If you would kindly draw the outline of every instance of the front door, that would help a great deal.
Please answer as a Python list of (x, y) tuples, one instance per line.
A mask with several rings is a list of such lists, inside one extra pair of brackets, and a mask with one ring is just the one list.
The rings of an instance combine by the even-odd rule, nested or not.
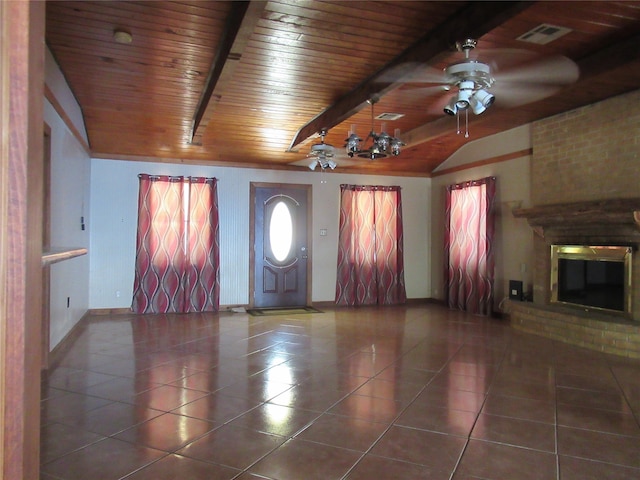
[(310, 185), (264, 184), (251, 183), (252, 206), (252, 228), (253, 250), (252, 254), (253, 270), (253, 307), (274, 307), (303, 306), (308, 304), (310, 300), (309, 289), (310, 285), (309, 272), (308, 225), (311, 189)]

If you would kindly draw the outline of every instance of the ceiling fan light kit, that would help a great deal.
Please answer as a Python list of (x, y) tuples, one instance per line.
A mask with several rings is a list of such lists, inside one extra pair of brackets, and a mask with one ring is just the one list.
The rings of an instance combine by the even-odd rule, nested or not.
[[(470, 52), (477, 44), (477, 40), (467, 39), (456, 44), (457, 49), (463, 52), (465, 56), (464, 60), (447, 66), (444, 70), (446, 83), (457, 87), (458, 91), (444, 107), (444, 113), (449, 115), (456, 116), (461, 112), (465, 113), (466, 128), (465, 135), (468, 139), (468, 112), (469, 108), (476, 115), (483, 113), (495, 100), (495, 96), (486, 90), (492, 87), (495, 80), (492, 75), (490, 65), (469, 58)], [(458, 118), (458, 133), (460, 133), (459, 122)]]
[(329, 168), (332, 170), (336, 168), (337, 165), (335, 161), (329, 159), (323, 158), (324, 159), (317, 158), (319, 159), (313, 159), (311, 163), (309, 165), (309, 169), (313, 171), (314, 170), (319, 166), (321, 170), (325, 170)]
[(454, 115), (471, 107), (475, 114), (483, 113), (495, 100), (495, 96), (487, 91), (493, 84), (495, 80), (491, 74), (491, 69), (489, 65), (469, 58), (470, 51), (475, 48), (477, 42), (472, 39), (468, 39), (463, 42), (457, 44), (457, 48), (464, 53), (465, 57), (463, 61), (452, 64), (445, 68), (445, 81), (457, 87), (458, 91), (444, 109), (445, 114)]
[(495, 102), (495, 96), (483, 89), (479, 89), (472, 95), (471, 99), (471, 106), (475, 114), (480, 114)]

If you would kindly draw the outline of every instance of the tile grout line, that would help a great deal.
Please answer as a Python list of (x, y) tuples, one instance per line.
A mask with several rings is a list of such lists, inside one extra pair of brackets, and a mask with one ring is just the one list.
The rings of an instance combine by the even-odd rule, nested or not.
[[(388, 426), (359, 458), (345, 473), (341, 478), (341, 480), (345, 480), (348, 476), (375, 446), (379, 443), (382, 438), (395, 424), (395, 423), (399, 418), (415, 401), (419, 396), (430, 384), (437, 375), (438, 373), (442, 372), (452, 359), (460, 350), (464, 346), (464, 341), (458, 348), (455, 353), (452, 354), (447, 361), (436, 373), (436, 375), (432, 376), (429, 380), (418, 392), (413, 398), (393, 419)], [(397, 361), (418, 347), (423, 342), (420, 342), (395, 360)]]
[(556, 474), (557, 480), (560, 480), (560, 466), (559, 443), (558, 414), (558, 381), (557, 360), (554, 349), (553, 365), (554, 371), (554, 430), (555, 452)]
[(628, 405), (632, 415), (637, 423), (640, 429), (640, 409), (635, 409), (632, 405), (628, 397), (629, 397), (622, 386), (617, 375), (615, 373), (609, 362), (606, 362), (616, 383), (627, 404)]
[(470, 428), (465, 440), (465, 444), (462, 449), (455, 465), (449, 477), (449, 480), (453, 480), (456, 472), (468, 447), (471, 437), (471, 435), (475, 427), (485, 405), (492, 386), (498, 376), (498, 374), (502, 368), (505, 357), (512, 341), (512, 336), (504, 349), (498, 368), (495, 372), (489, 385), (485, 392), (483, 401)]

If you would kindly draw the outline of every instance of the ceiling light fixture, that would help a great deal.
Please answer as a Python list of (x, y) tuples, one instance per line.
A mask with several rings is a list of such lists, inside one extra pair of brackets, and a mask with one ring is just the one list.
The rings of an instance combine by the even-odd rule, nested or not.
[(332, 145), (324, 143), (324, 139), (326, 134), (326, 130), (320, 131), (321, 141), (322, 142), (312, 145), (311, 150), (308, 156), (312, 158), (312, 162), (308, 165), (311, 170), (315, 170), (318, 165), (323, 170), (329, 168), (332, 170), (336, 168), (337, 164), (332, 159), (335, 149)]
[(357, 156), (361, 158), (368, 158), (372, 160), (386, 157), (390, 154), (394, 156), (400, 155), (401, 147), (405, 145), (398, 137), (399, 132), (398, 128), (392, 137), (384, 131), (384, 123), (382, 126), (380, 134), (376, 133), (374, 129), (374, 104), (379, 101), (379, 97), (375, 96), (366, 101), (371, 105), (371, 130), (365, 140), (365, 144), (371, 138), (372, 144), (366, 149), (361, 148), (362, 139), (358, 137), (353, 127), (349, 132), (345, 145), (346, 151), (349, 157)]
[(325, 158), (316, 158), (318, 159), (313, 159), (309, 166), (310, 170), (315, 170), (318, 166), (323, 170), (327, 169), (328, 168), (332, 169), (332, 170), (336, 168), (337, 165), (335, 161)]
[(475, 48), (477, 42), (471, 38), (456, 44), (457, 49), (463, 52), (466, 58), (462, 61), (452, 64), (445, 68), (445, 81), (458, 87), (458, 91), (451, 99), (443, 109), (446, 114), (458, 117), (458, 134), (460, 133), (459, 120), (458, 114), (465, 112), (466, 127), (465, 138), (469, 138), (468, 127), (468, 110), (471, 109), (474, 114), (479, 115), (495, 102), (495, 96), (486, 90), (492, 87), (494, 82), (489, 65), (469, 58), (471, 50)]
[(132, 34), (129, 32), (122, 29), (115, 29), (113, 33), (113, 38), (116, 43), (125, 44), (131, 44), (132, 42)]

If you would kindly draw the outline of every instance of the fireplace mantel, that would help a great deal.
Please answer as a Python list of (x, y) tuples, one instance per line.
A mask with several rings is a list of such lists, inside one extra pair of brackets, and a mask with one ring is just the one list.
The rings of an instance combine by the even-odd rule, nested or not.
[(534, 206), (530, 208), (519, 208), (511, 211), (515, 218), (525, 218), (536, 233), (545, 239), (546, 232), (551, 230), (558, 236), (571, 235), (581, 237), (587, 236), (594, 237), (614, 236), (637, 242), (640, 237), (640, 197), (603, 200)]

